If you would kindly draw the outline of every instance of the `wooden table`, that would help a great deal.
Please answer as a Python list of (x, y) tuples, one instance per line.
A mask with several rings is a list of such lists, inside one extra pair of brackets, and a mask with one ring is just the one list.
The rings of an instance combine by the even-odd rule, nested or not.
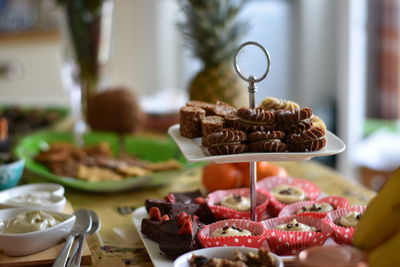
[[(159, 188), (114, 194), (93, 194), (75, 191), (67, 189), (66, 196), (71, 202), (74, 208), (87, 208), (95, 210), (98, 214), (102, 223), (102, 227), (99, 234), (89, 237), (89, 246), (93, 256), (93, 266), (152, 266), (151, 262), (134, 226), (131, 219), (132, 215), (131, 213), (123, 215), (118, 211), (118, 207), (138, 207), (143, 206), (145, 198), (163, 198), (164, 195), (169, 192), (194, 190), (200, 188), (201, 168), (194, 168), (177, 177), (167, 186)], [(374, 192), (357, 183), (345, 179), (333, 170), (317, 163), (310, 161), (308, 162), (293, 162), (277, 163), (287, 169), (290, 176), (308, 179), (320, 187), (322, 191), (330, 195), (336, 195), (345, 197), (350, 201), (351, 205), (366, 205), (370, 199), (374, 196)]]

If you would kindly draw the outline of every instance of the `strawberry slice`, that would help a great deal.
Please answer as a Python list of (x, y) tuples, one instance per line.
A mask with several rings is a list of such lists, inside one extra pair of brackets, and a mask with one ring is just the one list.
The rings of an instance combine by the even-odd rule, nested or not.
[(192, 221), (190, 217), (187, 217), (189, 218), (185, 220), (183, 224), (180, 228), (178, 234), (181, 235), (192, 235)]
[(151, 219), (154, 220), (161, 220), (161, 213), (159, 209), (160, 208), (155, 207), (151, 207), (149, 213)]
[(194, 199), (193, 202), (197, 204), (202, 205), (206, 204), (206, 202), (205, 198), (201, 197), (198, 197)]
[(166, 214), (162, 216), (161, 219), (162, 221), (166, 221), (170, 219), (168, 215)]
[(174, 203), (176, 202), (176, 199), (174, 195), (170, 193), (171, 194), (167, 194), (164, 198), (167, 202)]

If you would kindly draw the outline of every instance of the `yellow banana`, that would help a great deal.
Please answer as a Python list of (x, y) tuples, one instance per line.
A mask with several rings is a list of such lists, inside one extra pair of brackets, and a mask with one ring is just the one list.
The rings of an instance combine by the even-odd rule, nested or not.
[[(375, 248), (399, 230), (400, 214), (400, 169), (397, 169), (379, 192), (377, 196), (372, 199), (357, 226), (357, 229), (353, 240), (353, 244), (358, 247), (364, 249), (370, 249)], [(400, 254), (399, 250), (396, 254)]]
[(370, 267), (393, 267), (400, 266), (400, 230), (393, 237), (375, 249), (369, 254), (368, 258), (368, 262)]

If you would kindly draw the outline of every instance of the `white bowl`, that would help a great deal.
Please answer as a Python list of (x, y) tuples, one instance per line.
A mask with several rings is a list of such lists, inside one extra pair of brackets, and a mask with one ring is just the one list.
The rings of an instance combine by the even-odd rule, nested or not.
[[(64, 220), (55, 226), (39, 231), (17, 234), (5, 234), (0, 232), (0, 249), (3, 250), (3, 253), (9, 256), (22, 256), (32, 254), (48, 248), (56, 244), (62, 240), (69, 234), (74, 224), (76, 219), (75, 215), (73, 215), (51, 211), (45, 211), (52, 215), (56, 215), (62, 217)], [(0, 223), (10, 219), (11, 219), (21, 212), (36, 209), (34, 208), (15, 208), (13, 209), (8, 209), (0, 210)]]
[[(235, 251), (246, 252), (244, 253), (251, 252), (257, 253), (258, 249), (254, 248), (242, 247), (214, 247), (210, 248), (205, 248), (189, 252), (178, 257), (174, 262), (174, 267), (190, 267), (189, 260), (194, 253), (196, 256), (204, 256), (208, 258), (223, 258), (232, 259)], [(284, 267), (282, 260), (275, 254), (271, 253), (276, 263), (276, 267)]]
[[(0, 208), (8, 208), (31, 207), (36, 207), (42, 209), (54, 211), (59, 212), (63, 211), (66, 203), (66, 199), (64, 195), (65, 190), (63, 186), (57, 184), (49, 183), (38, 183), (34, 184), (29, 184), (16, 187), (6, 190), (0, 192)], [(20, 196), (30, 193), (39, 191), (51, 193), (50, 199), (51, 203), (41, 204), (36, 204), (30, 203), (29, 205), (22, 203), (6, 203), (7, 201)]]

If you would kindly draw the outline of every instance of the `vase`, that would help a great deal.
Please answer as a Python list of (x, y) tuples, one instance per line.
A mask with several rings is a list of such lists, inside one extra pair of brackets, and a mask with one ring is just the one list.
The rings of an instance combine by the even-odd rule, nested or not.
[(106, 71), (110, 56), (113, 0), (92, 0), (88, 1), (76, 0), (58, 0), (62, 8), (62, 19), (61, 23), (63, 50), (63, 63), (61, 71), (61, 75), (64, 86), (69, 95), (71, 114), (75, 124), (73, 128), (76, 145), (83, 145), (82, 135), (87, 131), (86, 114), (88, 103), (91, 96), (105, 88), (107, 85), (107, 75)]

